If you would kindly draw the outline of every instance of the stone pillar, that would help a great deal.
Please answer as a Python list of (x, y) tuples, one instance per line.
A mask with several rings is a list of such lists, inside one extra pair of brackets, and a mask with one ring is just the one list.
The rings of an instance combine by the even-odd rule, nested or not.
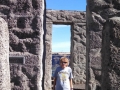
[(105, 25), (105, 27), (103, 31), (103, 42), (102, 47), (103, 45), (102, 50), (102, 59), (103, 57), (102, 64), (102, 68), (103, 66), (102, 71), (102, 90), (120, 90), (120, 17), (112, 17), (114, 18), (110, 18), (109, 21), (108, 19)]
[(46, 25), (45, 39), (45, 46), (44, 50), (45, 48), (44, 52), (45, 50), (44, 56), (45, 54), (45, 65), (44, 70), (45, 68), (44, 73), (45, 73), (43, 77), (44, 77), (44, 90), (51, 90), (51, 86), (52, 88), (51, 83), (52, 67), (52, 53), (51, 46), (52, 48), (51, 44), (52, 46), (51, 42), (52, 43), (51, 39), (52, 41), (52, 23), (51, 22), (47, 22)]
[(86, 88), (84, 86), (86, 82), (86, 74), (85, 76), (86, 72), (86, 23), (82, 22), (80, 23), (74, 23), (74, 25), (72, 27), (71, 43), (71, 53), (70, 58), (71, 56), (70, 66), (72, 67), (74, 79), (73, 78), (73, 83), (76, 85), (73, 87), (77, 87), (75, 88), (80, 87), (82, 89)]
[[(119, 38), (116, 35), (119, 35), (115, 32), (119, 32), (119, 27), (117, 27), (117, 30), (115, 25), (118, 24), (119, 20), (118, 15), (119, 17), (120, 9), (120, 4), (119, 0), (87, 0), (87, 12), (86, 10), (87, 16), (87, 33), (86, 37), (87, 41), (87, 78), (87, 87), (86, 85), (87, 90), (101, 90), (101, 88), (102, 86), (102, 90), (120, 90), (116, 87), (120, 86), (118, 84), (119, 80), (115, 81), (116, 79), (115, 78), (120, 79), (119, 78), (119, 74), (116, 71), (115, 73), (115, 68), (117, 71), (117, 69), (119, 70), (115, 65), (118, 64), (114, 62), (113, 57), (113, 52), (111, 51), (114, 46), (114, 43), (115, 45), (115, 48), (113, 49), (118, 49), (119, 45), (119, 44), (115, 44), (116, 43), (115, 42), (119, 43)], [(109, 28), (109, 32), (111, 34), (110, 36), (106, 34), (107, 35), (103, 37), (104, 32), (103, 34), (102, 32), (104, 29), (108, 31)], [(107, 40), (109, 40), (105, 44), (104, 39)], [(118, 38), (118, 39), (113, 39), (115, 40), (111, 41), (113, 38)], [(114, 23), (109, 24), (112, 21), (114, 21)], [(102, 42), (102, 37), (104, 38)], [(107, 26), (104, 24), (107, 23)], [(118, 61), (120, 60), (117, 57)], [(106, 49), (106, 53), (104, 52)], [(113, 64), (114, 65), (113, 66), (110, 65)], [(100, 53), (103, 52), (104, 54)], [(101, 43), (104, 42), (104, 44)], [(113, 67), (114, 66), (115, 67), (114, 69)], [(117, 74), (118, 74), (118, 76), (116, 76)], [(113, 18), (116, 17), (118, 18)], [(102, 54), (103, 56), (100, 55)], [(119, 55), (115, 56), (116, 57)], [(103, 80), (102, 82), (100, 81)], [(117, 88), (112, 88), (115, 87)], [(102, 52), (101, 50), (102, 48)], [(110, 72), (111, 70), (111, 74)], [(112, 78), (110, 78), (111, 76)], [(112, 77), (116, 77), (114, 78)], [(110, 19), (110, 22), (109, 21)], [(110, 37), (110, 40), (109, 39)], [(117, 63), (117, 60), (116, 61)]]
[[(46, 12), (45, 9), (46, 9), (45, 4), (45, 0), (3, 0), (1, 1), (0, 2), (0, 16), (6, 20), (7, 22), (8, 20), (9, 36), (9, 42), (10, 48), (8, 49), (9, 51), (10, 56), (20, 56), (24, 57), (24, 64), (21, 64), (17, 62), (13, 65), (12, 63), (10, 64), (11, 76), (11, 89), (20, 90), (24, 90), (24, 89), (28, 90), (29, 88), (35, 90), (42, 90), (43, 80), (43, 56), (44, 46), (43, 42), (44, 42), (43, 38), (45, 27), (46, 22), (45, 21), (46, 16), (45, 13)], [(19, 71), (21, 72), (21, 76), (19, 75), (20, 78), (24, 78), (24, 81), (21, 80), (19, 81), (18, 77), (16, 81), (13, 79), (17, 77), (16, 76), (17, 71)], [(18, 70), (20, 69), (17, 69), (17, 66), (20, 66), (22, 69)], [(17, 80), (21, 83), (19, 84), (16, 85), (17, 81)], [(14, 72), (15, 68), (17, 70)], [(24, 83), (27, 83), (25, 86)], [(5, 35), (4, 35), (5, 37), (7, 36)], [(4, 90), (2, 89), (0, 89), (0, 90)], [(6, 84), (5, 81), (4, 83)], [(22, 84), (23, 86), (20, 85)], [(24, 69), (23, 71), (23, 67)], [(6, 75), (8, 75), (7, 73)], [(26, 77), (26, 81), (25, 79)], [(8, 90), (7, 88), (6, 90)], [(22, 75), (23, 74), (25, 75)]]
[(101, 77), (101, 68), (102, 70), (101, 63), (101, 53), (102, 41), (102, 37), (103, 23), (105, 23), (105, 19), (101, 16), (105, 14), (101, 14), (105, 12), (101, 12), (105, 9), (101, 6), (106, 5), (105, 0), (87, 0), (86, 17), (87, 18), (86, 21), (87, 25), (86, 32), (87, 36), (86, 34), (86, 48), (87, 52), (86, 54), (87, 60), (86, 65), (87, 65), (86, 69), (87, 73), (86, 90), (96, 90), (101, 88), (101, 81), (100, 83)]
[(42, 64), (43, 56), (43, 49), (44, 51), (43, 47), (44, 49), (43, 42), (43, 37), (44, 31), (43, 26), (44, 28), (44, 24), (45, 20), (44, 22), (45, 15), (44, 17), (45, 9), (45, 0), (38, 0), (40, 1), (36, 1), (38, 2), (40, 6), (38, 10), (40, 14), (36, 15), (38, 16), (38, 20), (37, 18), (38, 21), (36, 26), (38, 26), (39, 32), (39, 39), (40, 37), (39, 48), (40, 46), (39, 50), (40, 48), (38, 56), (39, 57), (38, 64), (39, 71), (37, 77), (37, 89), (35, 90), (42, 90), (43, 89), (42, 85), (43, 77), (43, 62)]
[(1, 18), (0, 19), (0, 90), (11, 90), (11, 89), (10, 85), (11, 87), (10, 82), (10, 75), (9, 60), (9, 35), (8, 26), (5, 20)]

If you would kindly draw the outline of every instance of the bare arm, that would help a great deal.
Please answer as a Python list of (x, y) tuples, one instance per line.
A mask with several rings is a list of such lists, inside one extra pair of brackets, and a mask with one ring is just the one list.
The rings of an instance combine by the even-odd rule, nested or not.
[(70, 80), (70, 86), (71, 90), (73, 89), (73, 83), (71, 78)]
[(53, 83), (53, 90), (55, 90), (56, 80), (56, 78), (53, 78), (54, 82)]

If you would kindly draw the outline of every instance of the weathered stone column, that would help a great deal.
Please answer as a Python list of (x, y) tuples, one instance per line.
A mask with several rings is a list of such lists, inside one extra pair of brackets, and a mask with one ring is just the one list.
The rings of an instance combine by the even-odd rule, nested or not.
[(10, 85), (11, 87), (10, 82), (10, 75), (9, 60), (9, 37), (8, 26), (5, 20), (1, 18), (0, 19), (0, 90), (11, 90), (11, 89)]
[[(102, 54), (101, 49), (103, 49), (102, 42), (102, 38), (103, 34), (102, 31), (106, 28), (105, 23), (110, 19), (111, 22), (113, 20), (113, 17), (118, 17), (120, 12), (120, 4), (119, 0), (87, 0), (87, 11), (86, 9), (87, 17), (87, 36), (86, 34), (87, 52), (87, 84), (86, 89), (89, 90), (101, 90), (101, 86), (102, 88), (102, 90), (110, 90), (110, 88), (105, 88), (111, 86), (111, 82), (110, 80), (106, 82), (108, 84), (106, 84), (104, 83), (105, 79), (108, 79), (108, 76), (103, 74), (106, 72), (107, 75), (108, 71), (108, 68), (110, 67), (110, 66), (106, 64), (103, 64), (107, 62), (106, 59), (102, 59), (105, 58), (107, 58), (100, 55)], [(107, 48), (103, 48), (106, 49), (110, 47), (109, 42), (105, 43), (108, 45)], [(108, 29), (112, 29), (113, 27), (111, 26), (115, 23), (111, 23), (109, 27), (112, 27)], [(109, 51), (110, 50), (106, 51), (107, 55), (108, 55)], [(118, 89), (111, 89), (114, 90), (120, 90)], [(119, 40), (120, 39), (117, 39), (117, 43)], [(104, 80), (102, 83), (101, 80)], [(117, 37), (115, 36), (113, 35), (113, 37)], [(111, 56), (107, 56), (110, 57), (112, 57)], [(103, 70), (107, 70), (107, 71), (105, 71)], [(109, 82), (110, 85), (108, 85)], [(119, 22), (119, 17), (118, 20)], [(111, 75), (113, 75), (112, 73)], [(112, 17), (112, 20), (111, 19)], [(119, 31), (119, 28), (118, 29)], [(107, 39), (107, 36), (106, 37)], [(110, 37), (111, 39), (111, 36)], [(114, 42), (113, 43), (114, 45)], [(113, 85), (114, 87), (114, 84)], [(110, 60), (108, 62), (109, 62)]]
[[(11, 89), (20, 90), (24, 90), (24, 89), (28, 90), (32, 88), (34, 90), (42, 90), (43, 84), (43, 59), (44, 61), (43, 56), (44, 46), (43, 42), (44, 42), (43, 38), (45, 27), (46, 29), (45, 24), (46, 22), (44, 21), (46, 17), (45, 12), (45, 0), (4, 0), (0, 1), (0, 16), (6, 20), (7, 22), (8, 20), (9, 36), (9, 46), (10, 44), (9, 52), (10, 56), (15, 57), (21, 57), (21, 56), (25, 59), (21, 60), (25, 62), (23, 63), (19, 63), (20, 60), (17, 61), (19, 62), (14, 62), (14, 66), (13, 63), (10, 63), (10, 67), (11, 73), (10, 72), (11, 78)], [(18, 71), (22, 72), (18, 75), (20, 78), (24, 78), (24, 81), (21, 80), (19, 81), (18, 77), (16, 81), (12, 79), (16, 78), (16, 74)], [(19, 84), (16, 85), (17, 81), (17, 80), (21, 83)], [(9, 60), (12, 62), (16, 59), (12, 59), (14, 60)], [(19, 65), (22, 69), (18, 69)], [(4, 84), (8, 84), (4, 82)], [(5, 35), (4, 35), (5, 37), (7, 36)], [(3, 40), (3, 38), (0, 39)], [(2, 89), (0, 89), (0, 90), (4, 90)], [(24, 71), (23, 69), (24, 67)], [(8, 75), (7, 73), (6, 75)], [(8, 90), (7, 88), (6, 90)], [(25, 83), (27, 84), (24, 84)]]
[(51, 90), (51, 86), (52, 88), (51, 83), (52, 67), (52, 49), (51, 51), (52, 43), (51, 45), (52, 41), (51, 43), (52, 37), (52, 22), (47, 22), (46, 25), (45, 39), (45, 45), (44, 50), (45, 48), (44, 52), (45, 50), (44, 56), (45, 54), (45, 62), (44, 73), (44, 77), (43, 75), (44, 79), (44, 90)]
[[(71, 42), (71, 53), (70, 58), (71, 56), (70, 66), (72, 67), (74, 79), (73, 80), (74, 85), (75, 83), (74, 87), (77, 87), (75, 88), (80, 87), (82, 89), (86, 88), (85, 87), (86, 79), (86, 74), (85, 76), (86, 72), (86, 57), (85, 59), (86, 55), (86, 23), (82, 22), (80, 23), (74, 23), (72, 27), (73, 31), (72, 29)], [(85, 20), (84, 18), (83, 22)]]
[[(95, 7), (97, 5), (93, 2), (96, 0), (92, 1), (93, 0), (87, 0), (87, 7), (86, 14), (87, 12), (86, 16), (87, 20), (86, 18), (87, 22), (86, 20), (87, 24), (86, 33), (87, 34), (86, 37), (86, 48), (87, 52), (86, 55), (87, 59), (86, 57), (87, 60), (86, 65), (87, 65), (86, 69), (87, 73), (86, 76), (87, 74), (86, 78), (87, 76), (86, 83), (87, 83), (86, 86), (86, 90), (98, 90), (95, 88), (100, 88), (101, 86), (100, 82), (101, 76), (101, 52), (102, 38), (101, 40), (103, 25), (102, 27), (102, 22), (103, 24), (105, 20), (99, 15), (97, 11), (95, 12), (94, 10), (96, 9), (91, 7), (91, 6)], [(96, 3), (99, 3), (97, 0)]]
[(44, 51), (43, 47), (44, 48), (43, 44), (43, 40), (44, 28), (43, 30), (44, 24), (44, 18), (45, 18), (44, 14), (45, 4), (45, 0), (40, 0), (36, 2), (40, 3), (38, 4), (40, 5), (39, 10), (38, 10), (40, 14), (36, 15), (38, 16), (37, 21), (38, 21), (36, 26), (38, 26), (39, 32), (39, 36), (40, 40), (39, 45), (40, 49), (39, 47), (40, 51), (39, 49), (39, 56), (38, 54), (39, 59), (38, 64), (39, 71), (37, 77), (37, 89), (35, 90), (42, 90), (43, 86), (42, 88), (42, 83), (43, 79), (42, 81), (43, 75), (43, 62), (42, 64), (43, 56), (43, 49)]
[(105, 25), (105, 27), (103, 31), (103, 42), (102, 47), (103, 45), (102, 50), (102, 59), (103, 57), (102, 64), (102, 68), (103, 66), (102, 71), (102, 90), (120, 90), (120, 17), (112, 17), (114, 18), (110, 18), (109, 21), (108, 19)]

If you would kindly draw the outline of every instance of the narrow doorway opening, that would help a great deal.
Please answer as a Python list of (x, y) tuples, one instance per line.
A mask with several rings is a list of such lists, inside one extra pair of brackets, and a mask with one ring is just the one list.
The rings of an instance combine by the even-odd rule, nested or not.
[[(59, 25), (53, 24), (52, 27), (52, 77), (56, 69), (59, 65), (59, 60), (62, 56), (66, 56), (70, 61), (70, 54), (71, 40), (71, 25)], [(52, 79), (52, 89), (53, 87), (53, 77)]]
[(71, 25), (57, 25), (53, 24), (52, 27), (52, 75), (53, 75), (55, 70), (59, 65), (59, 59), (63, 56), (69, 57), (67, 58), (70, 59), (70, 54), (71, 40)]

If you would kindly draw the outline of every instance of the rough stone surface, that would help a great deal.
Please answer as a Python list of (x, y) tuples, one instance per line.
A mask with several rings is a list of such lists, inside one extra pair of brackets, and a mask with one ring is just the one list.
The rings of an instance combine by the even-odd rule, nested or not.
[(2, 18), (0, 16), (0, 90), (11, 90), (10, 78), (10, 74), (9, 61), (9, 38), (8, 25), (6, 21)]
[[(108, 18), (110, 19), (106, 21), (105, 27), (103, 31), (103, 43), (102, 54), (103, 58), (102, 65), (103, 66), (102, 73), (102, 90), (120, 90), (120, 73), (119, 75), (120, 67), (120, 51), (119, 53), (120, 49), (120, 34), (119, 36), (120, 32), (120, 17), (111, 17), (113, 18)], [(110, 83), (107, 83), (108, 82)]]
[[(51, 59), (51, 34), (52, 24), (58, 24), (71, 25), (71, 54), (70, 65), (73, 71), (74, 78), (73, 83), (80, 85), (80, 84), (84, 85), (86, 81), (86, 90), (119, 90), (120, 83), (119, 76), (120, 78), (119, 72), (119, 32), (120, 26), (119, 22), (120, 22), (119, 18), (120, 14), (120, 4), (119, 0), (87, 0), (87, 13), (83, 12), (76, 11), (52, 10), (48, 10), (45, 14), (44, 8), (44, 4), (45, 6), (44, 0), (0, 0), (0, 17), (4, 18), (8, 23), (9, 32), (9, 44), (10, 56), (22, 56), (26, 59), (24, 64), (18, 63), (10, 63), (11, 86), (12, 90), (41, 90), (42, 88), (46, 90), (51, 90), (51, 66), (52, 68)], [(1, 90), (9, 90), (10, 86), (5, 87), (3, 81), (1, 81)], [(3, 56), (1, 56), (1, 70), (6, 70), (2, 65), (4, 64)], [(6, 38), (8, 35), (4, 35), (6, 33), (1, 33)], [(6, 46), (1, 46), (2, 50)], [(42, 36), (44, 31), (44, 37)], [(6, 87), (8, 89), (2, 89)], [(46, 19), (45, 18), (44, 14), (46, 15)], [(8, 41), (6, 40), (4, 44)], [(4, 73), (6, 75), (10, 75), (5, 73)], [(44, 21), (42, 20), (46, 20), (46, 22)], [(8, 72), (6, 71), (6, 73), (10, 73)], [(4, 38), (0, 39), (3, 40)], [(4, 51), (3, 53), (1, 55), (3, 55)], [(6, 76), (3, 77), (6, 78)]]
[[(108, 28), (109, 27), (109, 32), (112, 32), (114, 27), (111, 27), (115, 24), (114, 23), (108, 24), (109, 26), (106, 26), (105, 24), (107, 20), (116, 16), (119, 17), (116, 20), (116, 21), (119, 20), (120, 11), (119, 6), (120, 8), (120, 4), (119, 0), (87, 0), (87, 8), (86, 15), (87, 19), (86, 20), (87, 24), (86, 28), (87, 27), (86, 33), (87, 33), (86, 43), (87, 47), (87, 64), (86, 64), (88, 69), (87, 70), (87, 85), (86, 89), (89, 90), (120, 90), (117, 88), (113, 88), (111, 86), (112, 85), (114, 86), (113, 82), (116, 80), (114, 77), (113, 73), (114, 71), (110, 73), (108, 70), (109, 66), (109, 65), (106, 64), (111, 62), (107, 61), (109, 56), (109, 59), (109, 60), (113, 60), (111, 59), (110, 58), (113, 57), (108, 55), (112, 55), (113, 52), (109, 51), (106, 51), (107, 52), (103, 54), (107, 55), (103, 57), (101, 56), (102, 52), (101, 49), (104, 48), (103, 50), (103, 53), (105, 50), (104, 49), (111, 48), (109, 47), (113, 44), (109, 44), (109, 38), (113, 39), (111, 38), (113, 37), (107, 35), (108, 36), (103, 36), (104, 32), (102, 34), (102, 32), (104, 29), (104, 28)], [(102, 40), (104, 43), (104, 38), (106, 41), (108, 38), (108, 42), (105, 43), (102, 45)], [(111, 79), (108, 77), (111, 75), (111, 76), (113, 79), (111, 81), (106, 79)], [(115, 39), (115, 41), (113, 43), (117, 42), (118, 43), (117, 39)], [(115, 33), (110, 33), (111, 35)], [(103, 75), (106, 73), (107, 75)], [(110, 74), (108, 76), (108, 72)], [(106, 30), (108, 31), (108, 29), (105, 29)], [(117, 64), (117, 63), (118, 62), (114, 63)], [(107, 71), (103, 71), (105, 70), (107, 70)], [(106, 81), (104, 83), (105, 79)], [(112, 36), (115, 37), (114, 35)], [(117, 30), (116, 32), (118, 32)], [(109, 54), (110, 52), (111, 54)], [(118, 85), (117, 83), (116, 85)], [(110, 87), (112, 88), (108, 88)], [(104, 45), (105, 44), (105, 47)], [(103, 70), (102, 69), (103, 67)]]
[[(42, 16), (44, 15), (44, 0), (0, 0), (0, 16), (4, 18), (8, 23), (9, 32), (9, 36), (10, 42), (9, 41), (10, 46), (9, 51), (10, 49), (10, 56), (21, 56), (25, 57), (25, 62), (24, 64), (16, 63), (10, 63), (11, 75), (11, 85), (12, 90), (42, 90), (42, 82), (43, 70), (42, 66), (43, 52), (43, 25), (44, 21), (42, 20), (46, 17)], [(7, 73), (6, 75), (8, 75)], [(3, 90), (2, 88), (1, 90)], [(7, 35), (6, 36), (7, 38)], [(5, 85), (5, 82), (4, 83)]]
[(51, 47), (52, 40), (51, 42), (52, 38), (52, 23), (46, 23), (46, 27), (45, 40), (45, 46), (44, 44), (45, 48), (44, 51), (46, 55), (45, 56), (45, 65), (44, 69), (45, 67), (44, 74), (44, 90), (51, 90), (52, 84), (51, 83), (52, 79), (51, 81), (52, 69), (52, 50), (51, 49), (52, 45)]
[[(70, 65), (73, 71), (74, 78), (73, 81), (74, 85), (79, 85), (79, 89), (81, 88), (80, 86), (84, 84), (85, 86), (86, 78), (86, 22), (85, 17), (86, 19), (86, 14), (85, 12), (73, 11), (56, 10), (47, 10), (46, 13), (46, 23), (47, 21), (46, 26), (47, 24), (46, 38), (47, 38), (52, 35), (51, 34), (52, 24), (58, 24), (67, 25), (71, 25), (71, 45), (70, 49), (71, 47), (70, 58), (71, 56), (70, 61)], [(51, 47), (50, 50), (47, 50), (50, 48), (46, 49), (47, 55), (46, 55), (48, 59), (47, 61), (46, 59), (46, 63), (45, 66), (48, 67), (48, 71), (46, 68), (46, 72), (45, 70), (47, 76), (50, 76), (51, 70), (51, 69), (47, 63), (52, 64), (50, 63), (51, 61), (51, 52), (48, 52), (51, 51)], [(46, 47), (50, 47), (51, 46), (49, 40), (46, 40), (48, 46)], [(51, 78), (48, 79), (50, 80), (47, 79), (43, 82), (48, 83), (48, 81), (51, 81)], [(49, 34), (51, 35), (48, 35)]]

